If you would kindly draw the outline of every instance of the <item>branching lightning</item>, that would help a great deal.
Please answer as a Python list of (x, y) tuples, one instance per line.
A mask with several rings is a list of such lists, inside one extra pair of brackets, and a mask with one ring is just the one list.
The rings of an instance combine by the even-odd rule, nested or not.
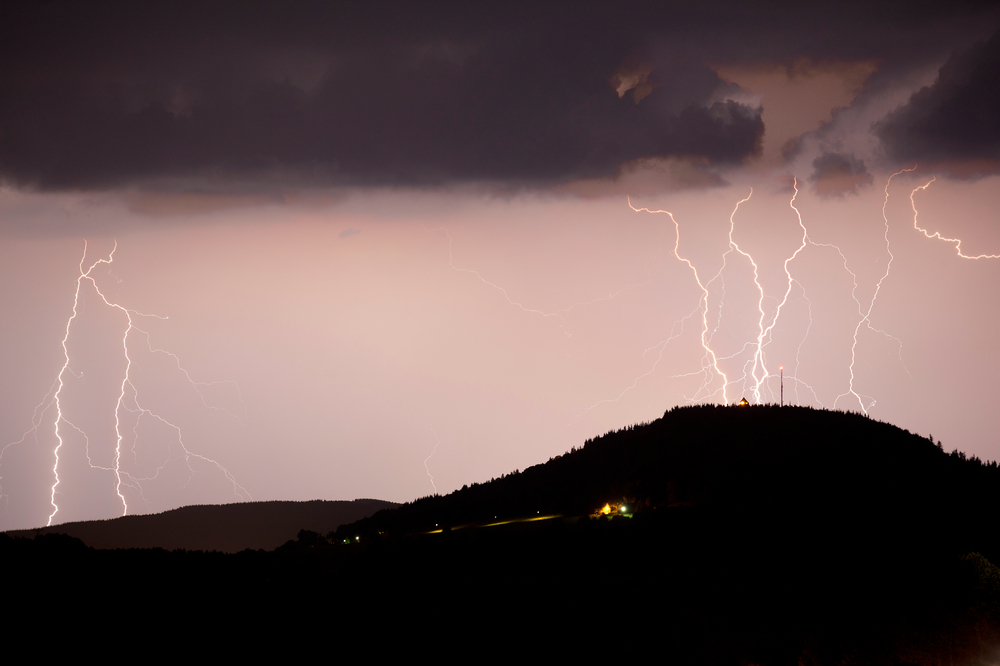
[[(730, 230), (730, 248), (723, 256), (723, 265), (711, 279), (703, 284), (697, 269), (689, 259), (680, 255), (679, 251), (680, 239), (680, 226), (672, 212), (665, 210), (651, 210), (645, 207), (637, 208), (633, 206), (628, 198), (628, 205), (633, 211), (668, 215), (675, 228), (675, 242), (673, 250), (674, 256), (689, 267), (697, 285), (702, 292), (696, 309), (685, 320), (701, 309), (702, 323), (700, 340), (704, 353), (701, 363), (701, 368), (697, 373), (705, 373), (705, 379), (699, 391), (706, 390), (716, 375), (722, 378), (722, 387), (708, 395), (716, 395), (721, 391), (724, 404), (728, 404), (727, 388), (729, 384), (728, 378), (719, 366), (719, 359), (711, 344), (709, 332), (708, 310), (710, 293), (708, 287), (720, 276), (725, 267), (725, 258), (734, 248), (741, 252), (733, 243)], [(675, 322), (670, 337), (650, 349), (659, 347), (660, 354), (655, 365), (646, 373), (637, 378), (631, 387), (622, 392), (618, 399), (637, 384), (639, 380), (655, 371), (667, 343), (676, 338), (678, 334), (673, 333), (677, 325)], [(731, 224), (740, 205), (749, 200), (752, 195), (752, 188), (749, 195), (737, 203), (730, 218)]]
[[(794, 202), (798, 195), (797, 179), (793, 178), (794, 193), (789, 203), (790, 207), (795, 211), (798, 223), (802, 231), (801, 243), (790, 256), (784, 260), (783, 268), (787, 278), (787, 288), (781, 301), (777, 306), (770, 324), (765, 327), (764, 323), (765, 315), (763, 307), (764, 292), (757, 279), (757, 266), (750, 256), (740, 250), (744, 254), (750, 259), (754, 266), (755, 282), (760, 292), (760, 300), (758, 306), (760, 312), (759, 331), (751, 374), (755, 382), (752, 394), (757, 402), (761, 402), (760, 386), (770, 375), (766, 367), (766, 361), (764, 355), (765, 338), (769, 339), (780, 317), (781, 310), (786, 304), (792, 289), (793, 279), (789, 269), (789, 265), (811, 241), (808, 236), (808, 232), (802, 220), (800, 211), (795, 207)], [(761, 376), (757, 375), (757, 367), (760, 366)], [(730, 236), (730, 242), (734, 244), (731, 238), (732, 230)]]
[(528, 307), (522, 303), (513, 299), (505, 288), (487, 279), (477, 270), (456, 266), (453, 257), (453, 239), (447, 228), (440, 227), (432, 231), (442, 231), (448, 239), (448, 265), (453, 271), (474, 275), (484, 284), (500, 292), (508, 303), (526, 313), (538, 315), (544, 318), (557, 318), (560, 322), (560, 328), (567, 337), (572, 337), (571, 333), (565, 329), (565, 321), (572, 310), (581, 307), (585, 307), (613, 299), (625, 291), (649, 284), (648, 263), (646, 267), (647, 281), (645, 282), (627, 285), (605, 295), (586, 301), (580, 301), (555, 311), (545, 311), (540, 309)]
[[(52, 485), (49, 492), (51, 511), (46, 524), (51, 526), (60, 509), (57, 499), (60, 482), (60, 453), (65, 443), (63, 427), (70, 427), (84, 438), (86, 458), (90, 468), (114, 473), (115, 492), (122, 507), (122, 515), (128, 514), (130, 509), (123, 488), (132, 488), (145, 500), (141, 483), (154, 480), (171, 460), (182, 459), (190, 471), (189, 482), (195, 473), (190, 460), (195, 459), (210, 463), (218, 469), (232, 486), (234, 495), (241, 500), (253, 499), (229, 471), (216, 460), (190, 451), (184, 443), (180, 427), (139, 404), (138, 393), (131, 376), (133, 362), (129, 348), (129, 339), (134, 331), (144, 335), (150, 353), (162, 353), (172, 357), (177, 367), (199, 395), (204, 406), (226, 412), (242, 422), (242, 418), (227, 409), (208, 405), (199, 387), (232, 382), (195, 382), (175, 354), (152, 346), (149, 333), (137, 327), (133, 317), (167, 318), (139, 312), (110, 301), (100, 289), (93, 273), (98, 266), (113, 263), (117, 242), (107, 258), (98, 259), (85, 268), (88, 247), (85, 241), (83, 255), (80, 261), (71, 313), (66, 323), (62, 339), (63, 361), (52, 388), (35, 409), (31, 421), (32, 426), (18, 441), (7, 444), (0, 452), (0, 465), (4, 454), (10, 447), (23, 444), (30, 434), (37, 441), (37, 434), (43, 423), (46, 412), (54, 408), (55, 414), (52, 423), (56, 444), (53, 450)], [(71, 333), (79, 313), (80, 297), (84, 282), (88, 282), (105, 305), (122, 313), (127, 323), (121, 339), (121, 350), (125, 365), (114, 413), (116, 439), (112, 467), (95, 464), (91, 456), (91, 440), (83, 430), (68, 420), (63, 412), (63, 393), (67, 380), (67, 373), (80, 378), (72, 369), (69, 347)], [(143, 415), (155, 419), (174, 430), (181, 453), (176, 457), (169, 457), (161, 462), (152, 476), (139, 477), (122, 469), (123, 441), (123, 411), (136, 415), (130, 452), (135, 460), (139, 420)], [(239, 396), (245, 414), (245, 404)], [(0, 496), (6, 497), (0, 487)]]
[(936, 238), (945, 242), (953, 243), (957, 254), (960, 258), (967, 259), (991, 259), (1000, 258), (1000, 254), (982, 254), (973, 256), (964, 254), (961, 250), (962, 239), (944, 237), (938, 232), (931, 233), (925, 229), (920, 227), (917, 222), (918, 216), (918, 212), (915, 203), (914, 197), (917, 192), (925, 190), (937, 179), (933, 177), (926, 184), (917, 187), (912, 190), (910, 194), (910, 199), (914, 217), (913, 227), (920, 232), (926, 237), (932, 239)]
[[(867, 414), (876, 401), (870, 398), (867, 406), (861, 395), (854, 390), (854, 368), (856, 361), (856, 351), (860, 327), (863, 323), (871, 330), (892, 339), (901, 346), (901, 342), (896, 338), (883, 331), (872, 326), (870, 317), (884, 281), (888, 278), (894, 258), (889, 241), (889, 223), (886, 209), (889, 199), (889, 186), (893, 178), (904, 173), (916, 171), (917, 165), (910, 168), (903, 169), (893, 174), (887, 179), (882, 210), (885, 232), (886, 251), (889, 256), (885, 271), (877, 283), (872, 298), (866, 311), (858, 311), (861, 316), (854, 331), (850, 369), (850, 378), (848, 391), (840, 395), (837, 399), (850, 395), (857, 400), (863, 412)], [(989, 259), (1000, 258), (1000, 255), (994, 254), (966, 255), (961, 250), (962, 239), (944, 237), (938, 232), (931, 233), (918, 225), (918, 212), (915, 202), (915, 194), (926, 189), (937, 179), (933, 176), (928, 182), (911, 190), (909, 197), (913, 214), (913, 227), (927, 238), (940, 240), (954, 244), (957, 256), (964, 259)]]
[(884, 238), (889, 259), (883, 274), (876, 284), (872, 298), (866, 311), (862, 312), (861, 306), (856, 296), (857, 284), (855, 275), (854, 300), (858, 303), (860, 318), (854, 329), (851, 352), (851, 362), (849, 366), (849, 382), (848, 391), (839, 395), (834, 403), (836, 405), (840, 398), (850, 395), (856, 399), (862, 411), (867, 414), (876, 402), (868, 396), (869, 402), (866, 406), (863, 397), (854, 390), (854, 384), (855, 378), (854, 371), (857, 355), (858, 333), (862, 324), (866, 324), (869, 329), (896, 340), (899, 344), (899, 340), (881, 330), (874, 328), (871, 324), (870, 317), (876, 301), (884, 282), (888, 278), (894, 258), (889, 241), (889, 223), (886, 209), (889, 199), (889, 187), (893, 178), (903, 173), (910, 172), (917, 168), (915, 167), (908, 169), (903, 169), (889, 176), (884, 189), (885, 195), (882, 207), (882, 213), (884, 224)]
[[(669, 338), (650, 349), (659, 349), (661, 359), (664, 345), (678, 336), (677, 327), (700, 311), (702, 315), (701, 342), (704, 353), (700, 369), (676, 377), (690, 376), (705, 373), (705, 379), (689, 402), (715, 398), (721, 392), (723, 404), (729, 404), (727, 386), (740, 383), (758, 404), (764, 401), (763, 390), (768, 379), (777, 376), (768, 369), (766, 351), (791, 296), (794, 286), (798, 286), (807, 305), (808, 324), (796, 350), (794, 372), (787, 379), (793, 379), (797, 400), (800, 383), (811, 392), (814, 400), (821, 404), (814, 388), (798, 376), (802, 347), (812, 328), (812, 303), (801, 284), (793, 276), (791, 265), (807, 247), (831, 248), (839, 255), (843, 268), (851, 277), (853, 284), (851, 295), (857, 306), (859, 318), (854, 330), (848, 390), (833, 402), (852, 395), (865, 413), (875, 404), (874, 400), (857, 392), (854, 387), (854, 367), (857, 355), (858, 332), (862, 325), (899, 343), (898, 339), (872, 325), (870, 318), (875, 302), (890, 271), (893, 257), (889, 247), (887, 206), (889, 184), (894, 176), (914, 169), (905, 169), (889, 177), (885, 188), (886, 198), (883, 204), (884, 237), (889, 258), (884, 273), (876, 283), (873, 297), (867, 308), (862, 305), (857, 293), (859, 287), (857, 274), (851, 270), (846, 256), (838, 245), (812, 241), (796, 202), (799, 192), (797, 178), (792, 179), (793, 193), (788, 205), (795, 213), (801, 236), (798, 247), (782, 261), (787, 286), (770, 315), (764, 304), (768, 297), (761, 283), (758, 262), (734, 239), (735, 217), (741, 204), (749, 200), (752, 193), (737, 203), (730, 217), (729, 246), (722, 256), (722, 267), (710, 280), (703, 281), (693, 263), (679, 254), (680, 226), (670, 211), (635, 207), (628, 201), (629, 207), (634, 211), (669, 215), (676, 232), (674, 256), (689, 267), (701, 294), (696, 310), (674, 325)], [(748, 341), (734, 354), (722, 357), (712, 346), (712, 340), (722, 321), (723, 303), (719, 304), (718, 314), (714, 327), (709, 327), (709, 309), (710, 287), (718, 279), (722, 285), (723, 302), (725, 294), (723, 274), (727, 266), (727, 256), (734, 252), (746, 258), (753, 270), (753, 280), (757, 293), (757, 309), (758, 315), (756, 339)], [(730, 361), (745, 353), (749, 347), (754, 353), (744, 364), (741, 378), (729, 380), (720, 367), (720, 362)], [(616, 398), (600, 402), (613, 402), (635, 387), (639, 380), (651, 374), (657, 368), (655, 363), (651, 369), (639, 377)], [(722, 389), (708, 390), (715, 376), (724, 378)]]
[[(149, 353), (169, 356), (175, 368), (197, 392), (204, 407), (223, 412), (243, 423), (246, 413), (246, 406), (234, 382), (197, 382), (176, 355), (154, 345), (150, 333), (139, 326), (145, 318), (165, 318), (128, 308), (108, 298), (99, 286), (101, 265), (112, 265), (118, 244), (107, 256), (88, 263), (88, 249), (85, 243), (76, 281), (71, 312), (66, 320), (61, 339), (62, 357), (59, 369), (49, 390), (33, 411), (29, 428), (19, 439), (0, 448), (0, 468), (8, 450), (32, 439), (37, 443), (42, 435), (55, 438), (52, 454), (52, 483), (48, 493), (47, 524), (51, 525), (60, 515), (60, 488), (66, 489), (66, 451), (72, 451), (73, 442), (81, 441), (88, 467), (114, 476), (114, 492), (123, 515), (134, 512), (137, 497), (149, 507), (143, 488), (162, 476), (172, 462), (183, 461), (189, 471), (188, 484), (196, 474), (193, 461), (202, 461), (215, 466), (239, 500), (252, 498), (229, 471), (217, 460), (192, 452), (186, 443), (180, 426), (171, 422), (146, 400), (141, 399), (133, 377), (140, 366), (133, 367), (133, 360), (146, 351), (136, 345), (136, 337), (145, 338), (145, 348)], [(663, 338), (643, 351), (641, 373), (615, 397), (599, 400), (586, 409), (591, 410), (603, 404), (620, 401), (659, 369), (670, 345), (684, 334), (694, 339), (695, 320), (699, 320), (697, 338), (702, 349), (691, 356), (698, 358), (669, 378), (692, 378), (685, 402), (718, 401), (726, 405), (739, 398), (733, 387), (758, 404), (774, 398), (774, 354), (775, 337), (783, 322), (798, 316), (796, 299), (802, 298), (804, 315), (809, 320), (795, 350), (794, 365), (785, 362), (785, 379), (793, 381), (795, 400), (801, 400), (800, 383), (817, 403), (822, 404), (815, 389), (799, 377), (799, 371), (803, 348), (813, 328), (813, 305), (806, 292), (802, 258), (809, 258), (814, 248), (829, 248), (837, 252), (844, 270), (853, 280), (851, 296), (857, 306), (857, 318), (854, 322), (846, 389), (834, 398), (833, 407), (846, 403), (868, 415), (877, 402), (872, 396), (866, 395), (855, 371), (863, 357), (859, 350), (863, 327), (898, 343), (902, 363), (902, 342), (874, 324), (872, 318), (877, 302), (890, 275), (895, 258), (890, 242), (890, 222), (888, 210), (891, 184), (896, 177), (916, 170), (916, 166), (892, 173), (885, 182), (882, 212), (886, 262), (878, 278), (873, 284), (865, 280), (860, 284), (874, 287), (869, 301), (859, 295), (859, 273), (852, 269), (847, 257), (838, 245), (813, 241), (807, 228), (808, 208), (805, 220), (799, 206), (800, 192), (797, 179), (792, 177), (792, 193), (787, 205), (795, 214), (799, 230), (795, 233), (798, 243), (788, 256), (763, 263), (737, 241), (736, 216), (754, 194), (753, 189), (743, 198), (736, 201), (729, 216), (728, 247), (711, 261), (711, 268), (699, 270), (690, 253), (681, 254), (681, 223), (672, 211), (635, 206), (627, 199), (628, 206), (634, 212), (667, 216), (674, 227), (673, 259), (687, 266), (698, 292), (689, 292), (689, 302)], [(115, 377), (117, 398), (114, 410), (115, 433), (114, 452), (110, 463), (91, 450), (101, 451), (98, 437), (93, 440), (84, 430), (88, 425), (66, 408), (73, 395), (75, 383), (83, 374), (75, 371), (71, 351), (71, 336), (78, 335), (79, 319), (86, 319), (85, 299), (80, 300), (84, 289), (92, 289), (106, 307), (121, 313), (124, 319), (118, 352), (125, 363), (119, 386)], [(575, 302), (554, 311), (535, 307), (480, 271), (456, 264), (452, 235), (444, 227), (427, 231), (442, 231), (448, 242), (448, 268), (465, 276), (474, 276), (479, 282), (500, 294), (509, 306), (534, 317), (555, 321), (566, 336), (573, 337), (566, 324), (574, 310), (611, 300), (628, 290), (652, 283), (647, 262), (646, 281), (627, 285), (590, 300)], [(752, 270), (755, 293), (747, 298), (747, 309), (756, 300), (755, 324), (733, 336), (736, 340), (735, 351), (719, 342), (725, 337), (726, 280), (743, 260), (735, 255), (745, 259)], [(137, 471), (140, 454), (140, 423), (151, 420), (173, 431), (168, 455), (149, 468)], [(909, 191), (914, 230), (929, 238), (952, 244), (958, 257), (964, 259), (1000, 259), (1000, 254), (969, 255), (963, 252), (962, 239), (946, 237), (937, 231), (932, 232), (920, 225), (916, 196), (930, 187), (937, 179), (933, 178)], [(202, 388), (231, 383), (239, 396), (242, 412), (210, 404)], [(784, 272), (783, 293), (776, 287), (770, 295), (765, 290), (767, 271), (772, 264), (775, 270), (780, 260)], [(428, 465), (441, 443), (435, 431), (436, 444), (423, 462), (432, 487), (438, 492)], [(666, 255), (668, 233), (664, 233), (662, 257)], [(7, 499), (0, 475), (0, 497)], [(836, 390), (845, 389), (840, 378)], [(722, 263), (716, 271), (715, 264), (720, 258)]]
[[(629, 199), (628, 205), (635, 212), (659, 213), (668, 215), (675, 226), (675, 237), (674, 256), (689, 267), (702, 294), (695, 312), (700, 310), (702, 314), (701, 345), (704, 351), (700, 369), (670, 378), (704, 374), (704, 381), (688, 402), (710, 399), (721, 394), (723, 404), (729, 404), (728, 386), (743, 383), (745, 390), (749, 375), (753, 382), (752, 394), (757, 402), (761, 401), (760, 385), (768, 378), (763, 351), (777, 322), (782, 307), (787, 303), (794, 281), (787, 266), (810, 241), (800, 216), (799, 223), (803, 231), (803, 242), (784, 262), (785, 273), (788, 278), (788, 287), (770, 322), (766, 323), (768, 317), (763, 303), (767, 297), (760, 281), (759, 267), (752, 255), (739, 246), (734, 237), (736, 215), (741, 205), (750, 200), (753, 192), (751, 187), (750, 194), (736, 203), (729, 217), (728, 247), (722, 256), (722, 265), (712, 277), (703, 283), (695, 267), (690, 260), (679, 254), (680, 226), (671, 212), (664, 210), (655, 210), (634, 207)], [(736, 352), (728, 356), (720, 356), (712, 346), (712, 341), (721, 324), (723, 306), (721, 301), (714, 327), (709, 330), (709, 311), (710, 287), (718, 280), (722, 285), (722, 300), (725, 301), (724, 272), (728, 265), (728, 257), (733, 251), (746, 258), (753, 270), (753, 279), (758, 295), (758, 332), (756, 342), (748, 341)], [(752, 357), (744, 364), (742, 378), (730, 380), (719, 364), (741, 355), (752, 347), (754, 351)], [(671, 336), (656, 346), (660, 348), (660, 359), (664, 345), (678, 336), (672, 328)], [(722, 386), (714, 390), (709, 390), (716, 377), (722, 377)], [(639, 380), (655, 371), (655, 365), (625, 390), (633, 389)], [(691, 313), (678, 324), (691, 317)]]

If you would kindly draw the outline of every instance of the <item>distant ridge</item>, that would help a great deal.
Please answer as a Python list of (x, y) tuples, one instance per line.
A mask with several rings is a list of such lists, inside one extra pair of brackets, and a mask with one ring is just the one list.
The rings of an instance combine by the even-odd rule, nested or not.
[(303, 529), (324, 533), (334, 531), (340, 525), (353, 522), (395, 505), (391, 502), (374, 499), (359, 499), (351, 501), (275, 501), (187, 506), (157, 514), (123, 516), (115, 519), (66, 523), (42, 528), (6, 532), (13, 537), (31, 537), (41, 534), (65, 534), (79, 539), (89, 546), (98, 549), (154, 548), (214, 551), (233, 553), (248, 549), (272, 550), (292, 539)]

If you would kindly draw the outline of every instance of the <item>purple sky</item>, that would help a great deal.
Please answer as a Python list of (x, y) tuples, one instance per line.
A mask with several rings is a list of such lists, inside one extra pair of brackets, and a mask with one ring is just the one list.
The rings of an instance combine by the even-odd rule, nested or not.
[[(375, 497), (402, 502), (539, 463), (610, 429), (656, 418), (673, 406), (701, 402), (778, 401), (778, 368), (783, 365), (786, 403), (858, 410), (987, 459), (1000, 459), (993, 379), (1000, 367), (996, 336), (1000, 259), (959, 257), (954, 245), (915, 230), (912, 194), (921, 228), (960, 240), (964, 255), (1000, 254), (1000, 12), (978, 3), (919, 9), (909, 4), (744, 7), (745, 3), (610, 6), (605, 3), (501, 4), (484, 16), (465, 5), (249, 3), (235, 16), (227, 3), (11, 3), (0, 11), (0, 61), (18, 64), (0, 85), (0, 307), (0, 530), (44, 525), (58, 506), (52, 523), (165, 510), (182, 505), (247, 500)], [(86, 242), (85, 270), (111, 253), (83, 281), (67, 337)]]

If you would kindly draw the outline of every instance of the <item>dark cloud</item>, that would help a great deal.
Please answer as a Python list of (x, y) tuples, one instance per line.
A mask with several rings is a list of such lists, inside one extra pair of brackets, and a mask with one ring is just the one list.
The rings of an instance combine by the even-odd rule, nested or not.
[(912, 95), (907, 104), (892, 112), (876, 124), (874, 129), (890, 159), (898, 163), (922, 162), (926, 167), (935, 165), (959, 176), (1000, 171), (1000, 31), (986, 42), (956, 53), (942, 66), (934, 83)]
[[(860, 3), (789, 11), (789, 3), (750, 7), (737, 2), (691, 3), (469, 3), (187, 2), (7, 3), (0, 10), (0, 61), (6, 64), (0, 86), (0, 177), (18, 185), (48, 189), (109, 188), (135, 184), (197, 182), (225, 190), (227, 183), (265, 182), (274, 185), (435, 185), (466, 181), (501, 181), (510, 185), (542, 185), (613, 176), (640, 159), (684, 158), (713, 166), (738, 164), (758, 153), (763, 130), (759, 108), (745, 103), (739, 87), (722, 82), (706, 63), (760, 59), (775, 61), (805, 54), (815, 58), (932, 57), (926, 37), (933, 28), (938, 48), (984, 10), (960, 4), (917, 12)], [(891, 50), (879, 30), (889, 18), (897, 28)]]
[(826, 197), (834, 196), (841, 197), (846, 194), (855, 194), (862, 188), (873, 183), (873, 176), (867, 171), (863, 161), (851, 155), (836, 153), (824, 153), (813, 161), (814, 171), (810, 178), (816, 192), (820, 195)]

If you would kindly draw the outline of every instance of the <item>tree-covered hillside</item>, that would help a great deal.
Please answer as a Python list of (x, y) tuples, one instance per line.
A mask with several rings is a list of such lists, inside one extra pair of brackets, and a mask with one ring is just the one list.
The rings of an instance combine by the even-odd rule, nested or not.
[[(428, 655), (472, 660), (491, 655), (552, 661), (617, 661), (628, 658), (687, 665), (848, 666), (1000, 664), (1000, 469), (895, 427), (854, 414), (800, 408), (703, 406), (672, 409), (660, 419), (603, 435), (564, 455), (519, 472), (383, 511), (326, 535), (305, 530), (279, 549), (231, 554), (154, 550), (95, 550), (67, 537), (45, 534), (33, 540), (0, 537), (0, 557), (12, 573), (3, 590), (26, 608), (16, 621), (31, 622), (86, 599), (89, 611), (75, 625), (87, 636), (103, 631), (107, 616), (131, 628), (171, 626), (176, 616), (193, 626), (209, 626), (234, 614), (249, 643), (294, 635), (314, 643), (331, 635), (330, 653)], [(604, 505), (620, 507), (619, 515), (592, 517)]]
[(932, 540), (954, 552), (976, 550), (998, 557), (994, 518), (1000, 514), (1000, 472), (995, 461), (987, 464), (956, 451), (949, 454), (931, 440), (857, 414), (796, 407), (761, 406), (747, 407), (700, 406), (671, 409), (659, 420), (610, 432), (548, 462), (483, 483), (474, 483), (446, 496), (427, 497), (341, 528), (337, 534), (407, 533), (529, 515), (577, 516), (591, 513), (608, 503), (625, 503), (634, 514), (695, 505), (732, 519), (778, 524), (795, 520), (801, 529), (846, 529), (871, 538), (920, 543)]

